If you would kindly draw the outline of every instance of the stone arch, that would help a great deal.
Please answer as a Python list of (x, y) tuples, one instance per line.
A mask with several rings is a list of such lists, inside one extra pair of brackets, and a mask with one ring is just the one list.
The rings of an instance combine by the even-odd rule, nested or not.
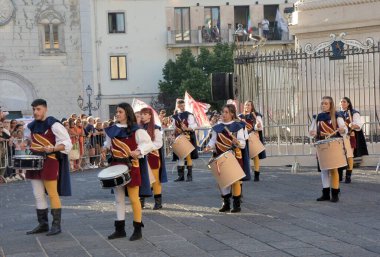
[(31, 109), (30, 105), (33, 100), (37, 98), (36, 90), (31, 82), (21, 75), (17, 73), (11, 71), (0, 69), (0, 105), (3, 106), (6, 110), (13, 111), (22, 111), (23, 114), (31, 114)]

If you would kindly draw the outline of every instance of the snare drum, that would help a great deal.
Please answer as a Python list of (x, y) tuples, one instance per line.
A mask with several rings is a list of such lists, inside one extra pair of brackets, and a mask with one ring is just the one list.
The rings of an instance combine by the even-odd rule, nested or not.
[(343, 167), (347, 165), (347, 161), (345, 153), (343, 138), (329, 138), (331, 139), (320, 140), (314, 144), (316, 148), (319, 164), (321, 170), (325, 170)]
[(107, 189), (120, 186), (123, 186), (127, 184), (131, 181), (131, 178), (128, 166), (126, 165), (115, 165), (113, 166), (112, 166), (102, 170), (98, 175), (102, 188)]
[(256, 157), (258, 155), (265, 150), (265, 147), (260, 140), (259, 136), (257, 133), (253, 132), (249, 134), (248, 142), (249, 150), (249, 157), (252, 158)]
[(11, 165), (13, 169), (36, 170), (43, 170), (44, 158), (43, 156), (33, 155), (17, 155), (12, 157)]
[(343, 135), (344, 144), (346, 151), (347, 158), (351, 158), (354, 157), (353, 150), (351, 146), (350, 137), (350, 136), (345, 135), (344, 137)]
[(172, 147), (173, 151), (178, 157), (181, 160), (186, 158), (195, 148), (189, 140), (185, 135), (179, 135), (175, 140), (171, 147)]
[(211, 160), (209, 164), (209, 167), (212, 171), (215, 178), (221, 189), (225, 188), (231, 185), (235, 182), (245, 177), (246, 176), (244, 172), (232, 151), (230, 150)]

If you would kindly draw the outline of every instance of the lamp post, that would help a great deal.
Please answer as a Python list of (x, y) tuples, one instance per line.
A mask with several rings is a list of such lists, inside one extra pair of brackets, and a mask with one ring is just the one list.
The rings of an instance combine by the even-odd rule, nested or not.
[(92, 114), (91, 110), (92, 111), (95, 111), (99, 109), (101, 103), (101, 99), (99, 94), (95, 99), (95, 104), (93, 107), (93, 102), (91, 102), (92, 89), (90, 85), (88, 85), (88, 86), (86, 89), (86, 93), (88, 97), (88, 101), (86, 105), (84, 105), (84, 100), (80, 95), (77, 100), (78, 105), (82, 111), (89, 111), (89, 114), (87, 115), (91, 116)]

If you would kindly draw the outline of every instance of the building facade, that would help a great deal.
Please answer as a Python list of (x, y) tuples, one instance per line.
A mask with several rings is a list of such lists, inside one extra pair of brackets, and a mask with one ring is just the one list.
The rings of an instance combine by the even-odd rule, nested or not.
[(79, 0), (66, 1), (62, 0), (37, 2), (17, 0), (0, 0), (0, 105), (15, 117), (31, 115), (31, 109), (30, 104), (34, 98), (46, 98), (48, 102), (50, 113), (60, 118), (70, 113), (79, 111), (75, 100), (82, 91), (82, 70), (80, 21)]

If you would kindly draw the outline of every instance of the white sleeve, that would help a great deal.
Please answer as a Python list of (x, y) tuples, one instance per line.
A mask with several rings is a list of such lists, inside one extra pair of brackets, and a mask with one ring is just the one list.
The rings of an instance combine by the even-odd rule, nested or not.
[(345, 132), (344, 133), (340, 133), (341, 136), (345, 135), (345, 133), (346, 135), (348, 131), (347, 126), (346, 126), (344, 121), (342, 117), (338, 117), (337, 119), (338, 127), (341, 128), (345, 128)]
[(362, 121), (359, 113), (354, 113), (352, 119), (353, 119), (352, 123), (355, 125), (358, 125), (359, 127), (359, 129), (354, 129), (357, 131), (359, 131), (363, 128), (361, 127), (365, 124)]
[(241, 149), (244, 149), (246, 145), (246, 139), (244, 129), (240, 129), (237, 133), (237, 140), (239, 141), (239, 145)]
[(193, 130), (197, 128), (197, 124), (193, 115), (191, 113), (188, 117), (188, 120), (189, 128), (193, 129)]
[(51, 128), (53, 133), (56, 137), (56, 144), (55, 146), (63, 144), (65, 146), (65, 150), (60, 152), (67, 154), (69, 153), (72, 147), (72, 145), (70, 137), (68, 132), (65, 127), (61, 124), (57, 122), (55, 122), (52, 126)]
[(103, 145), (104, 148), (109, 149), (110, 149), (112, 144), (112, 140), (106, 133), (106, 139)]
[(144, 157), (142, 156), (147, 154), (155, 149), (155, 147), (148, 133), (143, 129), (138, 129), (135, 134), (135, 137), (137, 145), (137, 149), (140, 150), (141, 154), (140, 158)]
[(159, 129), (155, 129), (154, 131), (155, 135), (155, 141), (154, 139), (153, 143), (155, 147), (154, 149), (156, 150), (160, 149), (163, 145), (163, 140), (161, 131)]
[(212, 132), (211, 138), (208, 144), (206, 145), (211, 148), (215, 148), (215, 146), (217, 138), (217, 133), (213, 130), (212, 130), (211, 134)]
[(27, 127), (25, 127), (24, 130), (24, 138), (30, 140), (31, 140), (31, 132), (29, 128)]
[[(257, 116), (256, 121), (256, 125), (255, 123), (254, 130), (257, 131), (262, 131), (263, 129), (263, 123), (262, 118), (261, 116)], [(257, 128), (257, 124), (260, 123), (261, 125), (261, 127), (259, 128)]]
[(309, 128), (309, 132), (312, 131), (317, 131), (317, 123), (315, 118), (314, 120), (313, 118), (312, 123)]

